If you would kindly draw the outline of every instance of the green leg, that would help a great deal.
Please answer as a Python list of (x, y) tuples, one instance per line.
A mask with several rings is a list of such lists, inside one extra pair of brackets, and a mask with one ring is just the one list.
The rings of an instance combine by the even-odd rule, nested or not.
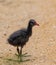
[(27, 53), (23, 54), (22, 53), (22, 49), (23, 47), (18, 48), (17, 46), (17, 52), (19, 53), (14, 55), (18, 56), (19, 60), (19, 62), (31, 61), (30, 60), (30, 59), (25, 60), (21, 59), (24, 57), (28, 57), (32, 55), (27, 55)]
[(22, 47), (21, 47), (19, 55), (20, 59), (20, 62), (22, 62)]

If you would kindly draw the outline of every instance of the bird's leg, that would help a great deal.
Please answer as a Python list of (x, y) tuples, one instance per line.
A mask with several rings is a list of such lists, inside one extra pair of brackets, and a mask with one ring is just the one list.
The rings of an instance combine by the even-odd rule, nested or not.
[(22, 46), (20, 50), (20, 55), (22, 55)]
[(17, 45), (17, 51), (19, 55), (19, 49)]
[(20, 51), (19, 55), (20, 57), (20, 61), (22, 61), (22, 47), (20, 47)]

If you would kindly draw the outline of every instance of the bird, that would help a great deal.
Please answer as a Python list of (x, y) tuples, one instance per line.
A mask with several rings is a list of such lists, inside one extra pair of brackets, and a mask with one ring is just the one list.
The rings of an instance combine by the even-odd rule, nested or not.
[[(30, 19), (28, 23), (28, 26), (25, 28), (18, 30), (14, 32), (9, 36), (7, 40), (9, 44), (13, 45), (13, 46), (17, 47), (17, 51), (19, 55), (22, 55), (22, 48), (25, 46), (29, 39), (29, 36), (30, 38), (32, 34), (32, 30), (33, 26), (37, 25), (38, 27), (39, 25), (34, 19)], [(19, 49), (20, 46), (20, 51)]]

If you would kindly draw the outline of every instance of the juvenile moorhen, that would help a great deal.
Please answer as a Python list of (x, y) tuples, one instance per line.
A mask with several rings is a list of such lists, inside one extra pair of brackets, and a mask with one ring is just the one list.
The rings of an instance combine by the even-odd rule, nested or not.
[[(37, 24), (36, 21), (34, 19), (30, 19), (28, 24), (27, 28), (22, 29), (15, 32), (10, 35), (8, 39), (9, 44), (10, 44), (17, 47), (17, 51), (20, 56), (22, 53), (22, 49), (26, 43), (29, 39), (29, 38), (32, 34), (32, 27), (36, 25), (39, 26), (38, 22)], [(20, 51), (19, 48), (19, 47), (21, 47)]]

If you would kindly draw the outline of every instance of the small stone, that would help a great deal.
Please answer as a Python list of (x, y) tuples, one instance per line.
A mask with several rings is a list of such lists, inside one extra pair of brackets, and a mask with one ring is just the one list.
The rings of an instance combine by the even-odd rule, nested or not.
[(6, 36), (6, 34), (3, 35)]
[(11, 49), (8, 50), (11, 51)]
[(6, 34), (8, 33), (4, 32), (4, 36), (8, 35)]

